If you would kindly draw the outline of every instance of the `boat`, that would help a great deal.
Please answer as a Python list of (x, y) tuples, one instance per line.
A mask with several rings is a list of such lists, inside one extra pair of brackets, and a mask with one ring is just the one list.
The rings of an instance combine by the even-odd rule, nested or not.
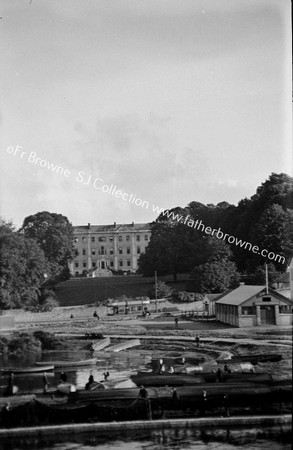
[(90, 359), (78, 361), (71, 361), (67, 360), (62, 361), (39, 361), (35, 363), (38, 366), (44, 366), (48, 364), (50, 362), (54, 365), (55, 369), (58, 368), (82, 366), (92, 365), (96, 364), (97, 360), (97, 358), (92, 358)]
[(253, 355), (248, 355), (234, 356), (232, 357), (232, 361), (245, 362), (249, 362), (255, 365), (259, 363), (272, 362), (278, 362), (282, 359), (282, 355), (268, 354), (257, 354)]
[(232, 356), (231, 359), (218, 359), (217, 362), (219, 364), (230, 364), (245, 363), (249, 362), (254, 365), (259, 364), (257, 363), (272, 362), (277, 362), (281, 360), (282, 359), (282, 355), (269, 354), (256, 354), (254, 355), (246, 355)]
[(0, 372), (3, 373), (24, 374), (29, 374), (36, 373), (45, 372), (49, 371), (54, 370), (54, 365), (48, 365), (48, 363), (47, 361), (43, 367), (32, 367), (22, 368), (10, 367), (2, 369), (0, 369)]
[(69, 394), (71, 392), (75, 392), (76, 390), (76, 389), (75, 385), (68, 383), (61, 383), (57, 385), (57, 391), (64, 394)]
[(106, 352), (110, 351), (117, 352), (130, 348), (135, 346), (139, 346), (140, 344), (140, 340), (138, 339), (130, 339), (132, 340), (125, 341), (119, 344), (111, 346), (106, 348), (105, 351)]
[(93, 351), (98, 351), (102, 350), (106, 347), (110, 345), (111, 342), (109, 337), (105, 338), (96, 342), (92, 343), (92, 347)]
[[(179, 386), (194, 385), (210, 383), (214, 383), (218, 381), (216, 373), (208, 372), (204, 372), (192, 374), (167, 374), (147, 373), (139, 372), (139, 373), (130, 377), (133, 382), (138, 386), (142, 385), (155, 387), (158, 386), (172, 386), (174, 387)], [(273, 380), (272, 376), (268, 373), (258, 373), (236, 372), (229, 374), (223, 374), (223, 383), (234, 383), (251, 382), (256, 383), (271, 384)]]

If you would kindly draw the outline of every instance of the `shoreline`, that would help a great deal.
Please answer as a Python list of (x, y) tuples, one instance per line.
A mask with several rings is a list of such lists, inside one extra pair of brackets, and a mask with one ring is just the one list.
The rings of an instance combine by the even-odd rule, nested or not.
[(292, 424), (292, 414), (286, 414), (284, 415), (277, 415), (271, 416), (265, 415), (249, 416), (227, 417), (192, 418), (184, 419), (160, 419), (153, 421), (144, 421), (106, 422), (82, 423), (28, 427), (5, 429), (0, 429), (0, 438), (15, 437), (42, 437), (55, 436), (67, 434), (70, 435), (74, 434), (86, 433), (92, 431), (111, 431), (131, 429), (149, 430), (150, 429), (194, 428), (219, 427), (237, 427), (242, 426), (246, 427), (253, 426), (273, 426), (288, 425)]

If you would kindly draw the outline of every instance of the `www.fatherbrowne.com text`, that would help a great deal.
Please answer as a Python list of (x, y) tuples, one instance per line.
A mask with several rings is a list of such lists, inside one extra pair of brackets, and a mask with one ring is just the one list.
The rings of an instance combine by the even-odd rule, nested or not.
[[(252, 253), (261, 255), (263, 257), (282, 264), (286, 264), (285, 257), (265, 249), (260, 249), (258, 246), (223, 232), (220, 228), (216, 229), (204, 225), (200, 219), (195, 221), (188, 215), (184, 216), (174, 212), (152, 204), (152, 212), (158, 215), (162, 214), (172, 220), (207, 234), (228, 242), (246, 250), (252, 251)], [(113, 197), (121, 199), (142, 208), (149, 209), (151, 204), (146, 200), (143, 200), (133, 193), (130, 194), (118, 188), (113, 184), (106, 184), (102, 178), (96, 177), (92, 174), (86, 175), (86, 171), (79, 171), (75, 177), (75, 181), (87, 186), (91, 186), (95, 189)], [(17, 155), (20, 159), (27, 160), (28, 163), (35, 165), (67, 178), (71, 177), (72, 171), (56, 164), (50, 162), (37, 156), (36, 152), (32, 151), (29, 153), (23, 150), (22, 146), (9, 146), (6, 150), (8, 154), (15, 156)]]

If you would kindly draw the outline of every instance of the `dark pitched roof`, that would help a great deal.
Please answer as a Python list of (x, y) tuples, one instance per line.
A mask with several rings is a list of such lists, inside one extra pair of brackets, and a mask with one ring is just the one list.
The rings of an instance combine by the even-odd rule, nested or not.
[(110, 225), (93, 225), (87, 226), (89, 225), (74, 226), (74, 228), (73, 232), (76, 233), (87, 233), (89, 230), (91, 233), (114, 232), (121, 232), (142, 231), (146, 231), (146, 232), (150, 231), (150, 223), (116, 224), (114, 224), (114, 223)]

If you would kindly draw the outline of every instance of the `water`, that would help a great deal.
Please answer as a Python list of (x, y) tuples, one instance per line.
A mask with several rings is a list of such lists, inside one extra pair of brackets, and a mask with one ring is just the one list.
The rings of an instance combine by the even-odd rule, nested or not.
[(135, 450), (139, 449), (148, 450), (170, 449), (175, 450), (239, 450), (239, 448), (250, 450), (267, 450), (270, 448), (276, 450), (287, 450), (291, 449), (291, 430), (289, 426), (287, 427), (282, 426), (273, 428), (235, 429), (231, 430), (227, 429), (209, 429), (201, 430), (181, 428), (169, 430), (126, 431), (112, 432), (110, 436), (104, 432), (93, 432), (76, 436), (70, 436), (42, 439), (34, 438), (29, 440), (28, 438), (19, 440), (15, 439), (0, 440), (0, 449), (11, 450), (94, 450)]

